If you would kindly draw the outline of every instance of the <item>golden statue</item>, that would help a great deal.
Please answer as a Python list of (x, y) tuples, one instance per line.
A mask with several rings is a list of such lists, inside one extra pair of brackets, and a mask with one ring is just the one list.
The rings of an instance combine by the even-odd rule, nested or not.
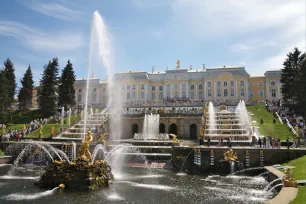
[(55, 133), (55, 128), (56, 127), (52, 126), (51, 131), (51, 137), (53, 137)]
[(92, 156), (89, 150), (89, 146), (93, 139), (93, 137), (91, 133), (91, 131), (88, 131), (87, 135), (85, 139), (84, 141), (83, 139), (82, 145), (79, 150), (79, 157), (83, 159), (88, 159), (86, 155), (87, 154), (90, 160), (92, 160)]
[(39, 138), (41, 138), (43, 133), (43, 126), (41, 124), (40, 127)]
[(23, 136), (25, 136), (26, 130), (26, 125), (24, 123), (22, 130)]
[(100, 143), (106, 146), (107, 145), (107, 141), (105, 140), (108, 140), (109, 133), (106, 133), (102, 134), (98, 141)]
[(2, 124), (2, 135), (5, 135), (6, 133), (6, 125), (4, 124)]
[(284, 185), (284, 187), (297, 187), (297, 183), (292, 174), (292, 171), (289, 167), (287, 170), (286, 168), (284, 175), (282, 179), (282, 181)]
[(237, 161), (238, 159), (238, 158), (235, 152), (231, 149), (230, 150), (224, 153), (224, 160), (227, 161)]
[(172, 138), (173, 143), (178, 144), (180, 144), (179, 140), (178, 140), (176, 135), (174, 134), (169, 134), (170, 138), (171, 136)]
[(201, 126), (200, 130), (200, 134), (201, 138), (204, 138), (205, 134), (205, 130), (203, 126)]
[(181, 63), (179, 59), (176, 64), (177, 64), (177, 68), (180, 68)]
[(300, 136), (300, 130), (297, 124), (295, 128), (296, 132), (296, 138), (299, 138)]

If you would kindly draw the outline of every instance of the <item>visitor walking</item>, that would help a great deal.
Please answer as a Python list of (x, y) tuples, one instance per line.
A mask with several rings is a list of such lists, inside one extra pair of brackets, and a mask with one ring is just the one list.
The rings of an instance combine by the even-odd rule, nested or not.
[(263, 140), (263, 148), (266, 148), (266, 137), (264, 137)]
[(275, 138), (275, 148), (279, 149), (278, 148), (278, 140), (279, 139)]
[(278, 147), (280, 150), (281, 146), (281, 141), (279, 137), (278, 139)]
[(210, 137), (208, 137), (207, 141), (208, 143), (208, 147), (210, 147)]
[(259, 138), (258, 142), (260, 149), (262, 145), (262, 143), (261, 138)]
[(286, 141), (287, 145), (287, 149), (289, 150), (290, 144), (289, 138), (287, 137)]

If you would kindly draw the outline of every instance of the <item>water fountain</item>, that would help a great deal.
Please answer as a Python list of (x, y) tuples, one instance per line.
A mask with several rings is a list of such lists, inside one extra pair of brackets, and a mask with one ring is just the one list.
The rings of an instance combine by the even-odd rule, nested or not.
[(61, 128), (63, 131), (64, 121), (64, 107), (62, 107), (61, 110)]
[(134, 138), (134, 139), (139, 140), (168, 140), (170, 139), (168, 134), (160, 134), (159, 131), (159, 121), (160, 115), (158, 114), (154, 114), (150, 113), (152, 114), (145, 114), (143, 125), (143, 132), (141, 133), (135, 133)]

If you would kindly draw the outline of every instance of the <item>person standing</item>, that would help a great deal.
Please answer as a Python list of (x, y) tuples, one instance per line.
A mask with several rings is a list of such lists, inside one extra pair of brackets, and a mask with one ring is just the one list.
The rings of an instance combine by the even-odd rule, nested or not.
[(281, 146), (281, 142), (280, 138), (277, 138), (278, 142), (278, 147), (280, 150)]
[(262, 143), (261, 138), (259, 138), (258, 142), (260, 149), (262, 145)]
[(266, 148), (266, 137), (264, 137), (263, 140), (263, 148)]
[(208, 147), (210, 147), (210, 137), (208, 137), (207, 141), (208, 143)]
[(288, 151), (289, 150), (290, 144), (289, 137), (288, 136), (286, 140), (287, 146)]

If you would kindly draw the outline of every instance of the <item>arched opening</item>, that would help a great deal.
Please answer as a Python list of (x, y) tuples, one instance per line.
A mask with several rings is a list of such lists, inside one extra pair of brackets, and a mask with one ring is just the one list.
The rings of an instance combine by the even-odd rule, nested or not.
[(191, 124), (190, 127), (190, 139), (197, 139), (197, 125), (195, 124)]
[(132, 135), (134, 138), (135, 133), (138, 133), (138, 125), (137, 124), (133, 124), (132, 127)]
[(173, 123), (172, 123), (169, 128), (169, 134), (173, 134), (177, 135), (177, 125)]
[(159, 126), (159, 133), (165, 133), (165, 126), (162, 122)]

